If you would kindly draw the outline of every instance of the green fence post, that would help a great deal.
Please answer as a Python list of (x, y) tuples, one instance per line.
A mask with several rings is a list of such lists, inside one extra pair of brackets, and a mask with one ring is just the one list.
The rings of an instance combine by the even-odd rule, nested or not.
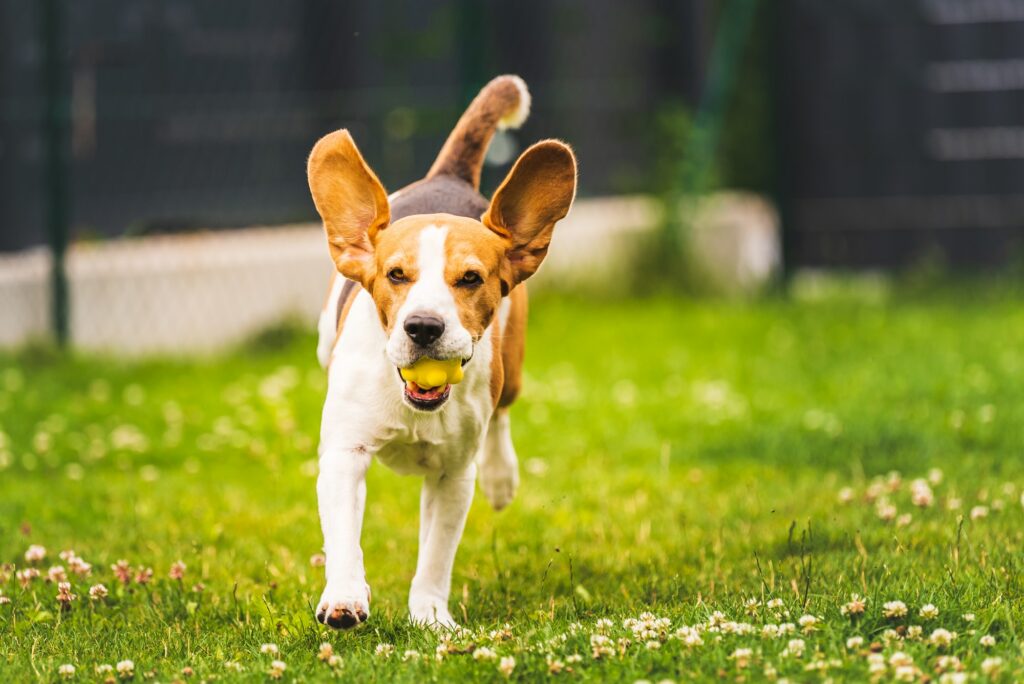
[(45, 146), (45, 192), (47, 230), (52, 252), (51, 283), (52, 321), (54, 337), (59, 346), (65, 347), (69, 339), (69, 293), (65, 262), (69, 236), (69, 172), (68, 133), (70, 114), (70, 100), (67, 84), (66, 50), (63, 0), (41, 0), (41, 42), (44, 48), (43, 83), (44, 102), (43, 131)]
[(709, 61), (708, 75), (695, 117), (689, 149), (691, 162), (683, 180), (684, 189), (696, 196), (706, 191), (717, 148), (727, 102), (735, 83), (738, 65), (748, 41), (759, 0), (731, 0), (723, 6)]

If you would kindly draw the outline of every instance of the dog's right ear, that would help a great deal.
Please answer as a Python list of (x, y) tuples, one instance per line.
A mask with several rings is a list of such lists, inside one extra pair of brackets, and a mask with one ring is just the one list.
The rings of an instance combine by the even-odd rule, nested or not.
[(341, 129), (325, 136), (318, 141), (311, 152), (307, 169), (309, 185), (315, 206), (323, 221), (332, 258), (341, 274), (368, 287), (374, 273), (373, 260), (373, 247), (378, 231), (385, 229), (391, 220), (386, 191), (362, 157), (348, 131)]

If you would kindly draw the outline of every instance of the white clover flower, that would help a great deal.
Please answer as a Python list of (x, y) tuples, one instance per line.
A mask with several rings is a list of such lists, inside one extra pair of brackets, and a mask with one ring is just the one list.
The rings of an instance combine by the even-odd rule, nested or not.
[(911, 500), (914, 506), (925, 508), (930, 507), (934, 502), (934, 494), (928, 482), (923, 479), (915, 479), (911, 484)]
[(923, 632), (923, 628), (918, 625), (911, 625), (907, 627), (906, 636), (907, 640), (916, 640), (922, 637)]
[(792, 639), (787, 644), (786, 648), (782, 651), (781, 655), (785, 657), (788, 656), (798, 658), (802, 657), (806, 647), (804, 640), (800, 639)]
[(984, 518), (988, 516), (989, 510), (987, 506), (982, 505), (978, 505), (973, 507), (970, 511), (970, 516), (971, 520), (976, 520)]
[(941, 469), (937, 468), (932, 468), (928, 471), (927, 478), (930, 484), (934, 486), (940, 484), (943, 479), (943, 473)]
[(394, 646), (388, 643), (378, 643), (375, 649), (375, 656), (387, 658), (395, 651)]
[(322, 661), (325, 662), (334, 654), (334, 650), (332, 644), (324, 642), (319, 646), (317, 658)]
[(778, 624), (768, 623), (762, 626), (761, 633), (762, 638), (773, 639), (777, 638), (782, 634)]
[(74, 678), (76, 673), (76, 669), (74, 665), (70, 664), (63, 664), (59, 666), (58, 671), (59, 676), (64, 679), (70, 679)]
[(658, 650), (661, 646), (661, 642), (656, 640), (650, 640), (644, 643), (647, 650)]
[(583, 656), (577, 653), (573, 653), (565, 657), (566, 662), (572, 664), (577, 664), (583, 661)]
[(805, 614), (798, 619), (798, 623), (804, 633), (807, 634), (814, 632), (818, 627), (820, 620), (818, 617), (809, 614)]
[(116, 669), (118, 676), (122, 679), (130, 679), (134, 677), (134, 673), (135, 665), (133, 661), (128, 659), (120, 661), (116, 665)]
[(260, 646), (260, 653), (266, 655), (279, 655), (279, 649), (277, 645), (273, 643), (265, 643)]
[(727, 618), (723, 612), (717, 610), (712, 612), (707, 621), (708, 628), (719, 628), (723, 623), (727, 621)]
[(939, 616), (939, 611), (937, 607), (932, 604), (926, 604), (920, 608), (919, 613), (920, 617), (926, 620), (930, 620), (935, 618)]
[(906, 604), (901, 601), (898, 600), (894, 601), (890, 601), (883, 604), (883, 616), (887, 618), (897, 618), (906, 616), (908, 611)]
[(273, 679), (280, 679), (287, 668), (286, 662), (274, 659), (270, 664), (268, 675)]
[(592, 650), (592, 656), (596, 659), (606, 656), (610, 656), (615, 654), (614, 644), (608, 636), (600, 634), (593, 634), (590, 638), (590, 643)]
[(876, 514), (878, 518), (884, 521), (890, 521), (897, 517), (898, 509), (886, 499), (884, 498), (878, 500), (876, 507)]
[(866, 599), (862, 597), (858, 594), (854, 593), (851, 597), (850, 601), (843, 605), (840, 609), (841, 614), (845, 616), (858, 616), (864, 614), (866, 607)]
[(972, 622), (974, 621), (976, 617), (974, 613), (967, 613), (963, 614), (962, 619), (967, 622)]
[(929, 643), (934, 646), (939, 647), (948, 647), (956, 637), (956, 634), (943, 628), (938, 628), (933, 631), (929, 637)]
[(912, 657), (907, 653), (900, 651), (894, 651), (889, 658), (889, 665), (895, 668), (900, 667), (911, 666), (914, 662)]
[(956, 656), (948, 655), (943, 655), (936, 658), (935, 665), (936, 669), (941, 672), (951, 670), (958, 670), (962, 669), (961, 661)]
[(546, 656), (546, 663), (548, 667), (548, 673), (554, 675), (559, 674), (564, 671), (566, 666), (564, 662), (555, 658), (550, 654)]
[(45, 547), (33, 544), (29, 546), (24, 555), (25, 561), (29, 563), (35, 563), (44, 560), (47, 554)]
[(407, 662), (411, 660), (417, 660), (421, 658), (420, 652), (414, 649), (410, 649), (403, 652), (402, 662)]
[(780, 598), (773, 598), (768, 601), (766, 605), (769, 609), (776, 610), (780, 609), (784, 607), (784, 601)]
[(855, 495), (853, 489), (849, 487), (844, 487), (839, 490), (838, 495), (838, 499), (839, 503), (844, 504), (849, 504), (853, 500)]
[(96, 674), (101, 675), (108, 675), (113, 673), (114, 669), (112, 665), (106, 664), (100, 664), (95, 666), (95, 670)]
[(753, 598), (748, 598), (744, 603), (744, 610), (748, 615), (753, 616), (757, 614), (761, 603), (759, 599)]
[(613, 622), (607, 618), (599, 618), (595, 624), (595, 628), (599, 631), (606, 631), (610, 630), (613, 626)]
[(752, 657), (753, 653), (752, 649), (748, 648), (738, 648), (728, 657), (735, 661), (737, 668), (744, 668), (748, 666), (749, 662)]
[(1003, 664), (1002, 658), (998, 657), (990, 657), (983, 660), (980, 666), (980, 669), (983, 674), (990, 677), (999, 671)]
[(893, 643), (897, 643), (902, 641), (902, 636), (896, 630), (892, 629), (885, 629), (883, 632), (881, 637), (883, 642), (888, 645)]
[(506, 656), (501, 658), (498, 667), (499, 671), (506, 677), (509, 677), (515, 668), (516, 664), (515, 658), (511, 656)]
[(951, 497), (947, 499), (946, 506), (947, 510), (952, 511), (959, 510), (962, 506), (962, 500), (957, 497)]
[(867, 658), (868, 660), (868, 671), (873, 677), (877, 677), (886, 673), (888, 668), (883, 656), (879, 653), (870, 653)]
[(899, 666), (894, 669), (893, 676), (895, 681), (904, 682), (912, 682), (916, 681), (919, 675), (919, 671), (913, 664), (908, 666)]
[(183, 561), (179, 560), (172, 564), (169, 570), (168, 576), (170, 579), (179, 581), (183, 579), (187, 568), (186, 564)]
[(497, 656), (496, 652), (490, 648), (483, 646), (474, 650), (472, 655), (474, 660), (481, 661), (487, 660), (488, 661), (495, 660)]
[(912, 514), (908, 513), (898, 515), (895, 522), (897, 527), (906, 527), (910, 525), (913, 519)]
[(940, 675), (938, 680), (939, 684), (966, 684), (969, 680), (967, 673), (963, 672), (947, 672)]
[(854, 636), (846, 639), (846, 648), (849, 650), (854, 650), (858, 649), (862, 647), (864, 643), (864, 638), (861, 636)]
[(681, 641), (686, 647), (695, 647), (703, 645), (703, 640), (698, 630), (692, 627), (683, 625), (672, 634), (674, 638)]
[(91, 586), (88, 593), (91, 600), (100, 600), (108, 596), (108, 591), (104, 584), (96, 584)]
[(982, 636), (979, 640), (980, 645), (984, 647), (989, 648), (996, 644), (996, 637), (987, 634)]

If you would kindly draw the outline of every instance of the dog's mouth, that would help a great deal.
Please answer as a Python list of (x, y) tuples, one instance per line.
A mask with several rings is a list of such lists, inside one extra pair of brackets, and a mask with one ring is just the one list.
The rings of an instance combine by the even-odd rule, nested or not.
[(432, 411), (438, 409), (448, 400), (451, 390), (451, 383), (441, 386), (425, 388), (420, 386), (416, 382), (402, 380), (404, 384), (403, 391), (406, 401), (415, 408), (426, 411)]

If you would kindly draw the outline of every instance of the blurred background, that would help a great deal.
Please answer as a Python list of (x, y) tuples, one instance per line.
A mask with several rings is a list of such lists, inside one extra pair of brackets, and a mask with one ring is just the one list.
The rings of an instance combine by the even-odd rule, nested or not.
[(537, 287), (676, 291), (750, 296), (810, 270), (897, 272), (927, 264), (974, 272), (1007, 268), (1018, 262), (1024, 212), (1024, 0), (633, 0), (342, 1), (200, 0), (0, 0), (0, 345), (13, 346), (48, 337), (83, 348), (138, 353), (216, 349), (289, 317), (312, 325), (332, 269), (305, 182), (305, 157), (319, 135), (346, 126), (390, 192), (423, 176), (468, 100), (495, 74), (519, 73), (533, 92), (533, 112), (522, 130), (500, 134), (490, 148), (482, 190), (489, 195), (521, 149), (539, 138), (560, 137), (574, 145), (580, 161), (580, 200), (561, 228)]

